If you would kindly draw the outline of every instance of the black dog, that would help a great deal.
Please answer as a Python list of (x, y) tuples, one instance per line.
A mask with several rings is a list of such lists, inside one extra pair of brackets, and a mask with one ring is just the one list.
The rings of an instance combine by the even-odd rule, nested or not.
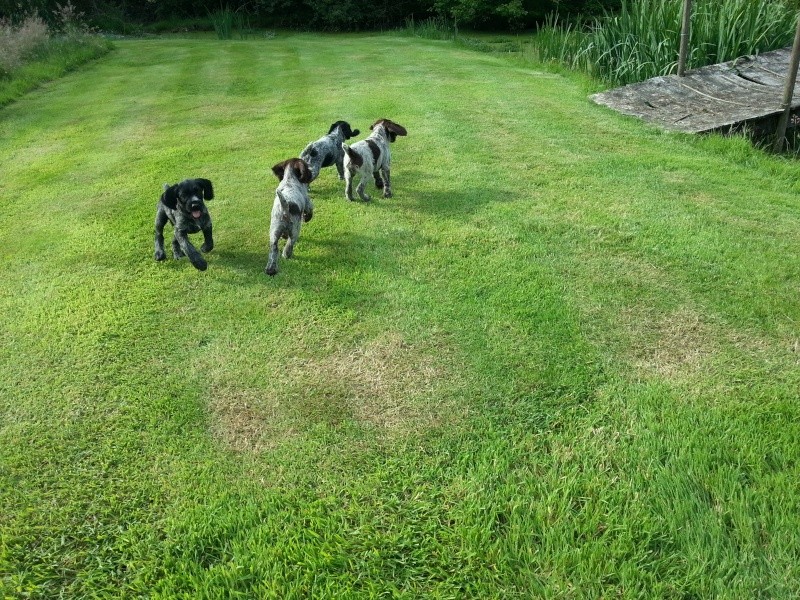
[(194, 267), (202, 271), (207, 269), (207, 262), (188, 239), (188, 234), (203, 231), (204, 242), (200, 249), (203, 252), (209, 252), (213, 249), (212, 226), (210, 215), (204, 203), (214, 197), (211, 180), (203, 179), (188, 179), (171, 186), (164, 184), (164, 190), (157, 205), (157, 211), (155, 219), (155, 261), (165, 260), (163, 229), (167, 222), (171, 222), (174, 228), (174, 235), (172, 243), (173, 255), (176, 260), (186, 255)]

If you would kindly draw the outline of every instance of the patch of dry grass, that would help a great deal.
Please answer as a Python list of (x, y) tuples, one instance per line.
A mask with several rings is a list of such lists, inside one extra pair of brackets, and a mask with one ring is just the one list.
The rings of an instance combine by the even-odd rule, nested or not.
[(339, 348), (320, 357), (290, 357), (272, 370), (271, 388), (245, 387), (219, 372), (209, 374), (211, 378), (221, 377), (211, 385), (208, 400), (212, 431), (225, 447), (235, 451), (259, 452), (269, 450), (302, 432), (304, 424), (320, 422), (335, 426), (348, 422), (356, 423), (390, 437), (421, 432), (444, 425), (464, 416), (456, 408), (453, 396), (452, 360), (447, 359), (447, 349), (408, 341), (397, 331), (388, 330), (362, 343)]

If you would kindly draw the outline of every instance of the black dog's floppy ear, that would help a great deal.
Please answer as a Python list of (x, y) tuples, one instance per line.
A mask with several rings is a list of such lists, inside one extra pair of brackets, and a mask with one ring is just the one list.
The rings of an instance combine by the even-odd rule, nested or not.
[(301, 159), (295, 159), (293, 162), (293, 167), (295, 175), (301, 183), (308, 184), (312, 183), (313, 176), (311, 171), (309, 167), (306, 162)]
[(204, 200), (210, 200), (214, 198), (214, 194), (211, 180), (200, 178), (195, 180), (198, 185), (200, 185), (203, 190)]
[(176, 209), (178, 196), (177, 191), (178, 186), (177, 184), (170, 186), (164, 183), (164, 190), (161, 196), (160, 201), (166, 206), (171, 209)]
[(282, 182), (285, 171), (286, 166), (289, 161), (290, 160), (286, 160), (277, 164), (272, 167), (272, 171), (278, 179)]
[(348, 122), (342, 121), (341, 123), (343, 132), (345, 139), (349, 139), (356, 136), (360, 134), (360, 132), (358, 129), (352, 130), (350, 125)]

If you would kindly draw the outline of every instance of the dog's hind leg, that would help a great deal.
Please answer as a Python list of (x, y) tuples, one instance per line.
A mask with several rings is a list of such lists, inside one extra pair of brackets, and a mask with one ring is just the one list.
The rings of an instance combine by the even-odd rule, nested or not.
[(345, 198), (351, 201), (355, 201), (354, 200), (352, 189), (352, 185), (353, 173), (348, 169), (345, 173)]
[(287, 259), (292, 258), (293, 254), (293, 250), (295, 245), (299, 238), (301, 226), (301, 223), (298, 221), (292, 225), (291, 231), (287, 238), (287, 241), (284, 247), (283, 253), (283, 257)]
[(293, 249), (296, 241), (295, 237), (292, 236), (288, 238), (283, 250), (282, 254), (284, 258), (288, 259), (292, 258), (293, 254)]
[(268, 260), (267, 264), (265, 268), (265, 272), (267, 275), (274, 276), (278, 270), (277, 266), (278, 250), (278, 245), (276, 240), (275, 242), (270, 244), (270, 248)]
[(164, 246), (163, 230), (168, 220), (166, 213), (160, 208), (159, 208), (156, 215), (155, 222), (154, 254), (155, 261), (163, 261), (166, 257)]
[(275, 235), (270, 235), (270, 246), (268, 260), (267, 264), (265, 268), (265, 273), (270, 276), (274, 276), (278, 272), (277, 263), (279, 251), (278, 250), (278, 244), (279, 236)]
[(367, 181), (366, 177), (362, 175), (356, 190), (359, 196), (363, 201), (368, 202), (371, 200), (371, 197), (365, 193), (365, 189)]
[[(390, 182), (390, 172), (389, 165), (381, 169), (383, 176), (383, 198), (391, 198), (392, 194)], [(376, 180), (376, 186), (377, 184), (377, 178)]]

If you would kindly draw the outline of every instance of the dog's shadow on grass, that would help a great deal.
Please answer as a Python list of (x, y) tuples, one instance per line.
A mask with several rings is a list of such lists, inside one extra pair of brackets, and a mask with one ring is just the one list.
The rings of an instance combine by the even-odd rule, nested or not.
[[(391, 179), (394, 197), (390, 199), (381, 198), (380, 191), (373, 188), (368, 191), (373, 195), (373, 203), (377, 209), (385, 209), (390, 206), (386, 203), (397, 202), (420, 213), (434, 218), (461, 219), (481, 211), (488, 204), (505, 204), (524, 199), (524, 191), (517, 187), (512, 187), (512, 182), (506, 180), (498, 181), (493, 187), (463, 183), (444, 176), (432, 179), (430, 175), (414, 169), (404, 170), (401, 175)], [(425, 181), (426, 188), (416, 185), (417, 181)]]
[[(396, 272), (403, 257), (390, 249), (400, 244), (395, 234), (385, 235), (357, 234), (351, 233), (345, 236), (332, 232), (304, 232), (295, 248), (294, 258), (288, 259), (279, 256), (277, 274), (271, 277), (264, 273), (268, 255), (268, 247), (265, 242), (262, 252), (248, 248), (215, 248), (213, 262), (209, 268), (217, 271), (216, 277), (224, 283), (234, 286), (251, 286), (274, 290), (294, 289), (311, 292), (323, 302), (329, 294), (330, 300), (338, 303), (352, 301), (357, 306), (361, 306), (364, 299), (372, 299), (383, 294), (379, 289), (371, 289), (370, 281), (380, 281)], [(405, 239), (403, 243), (407, 247), (409, 242)], [(278, 247), (283, 250), (284, 241)]]

